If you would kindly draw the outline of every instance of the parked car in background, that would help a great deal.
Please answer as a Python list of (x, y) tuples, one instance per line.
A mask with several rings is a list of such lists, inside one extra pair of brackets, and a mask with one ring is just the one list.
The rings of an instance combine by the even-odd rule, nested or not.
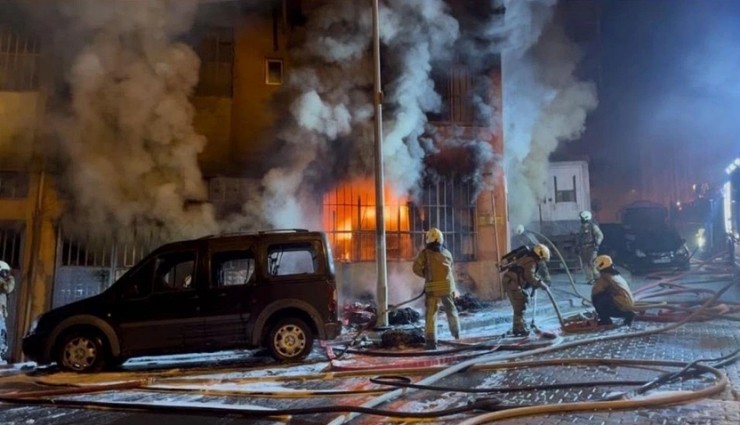
[(600, 253), (611, 255), (617, 263), (627, 268), (635, 274), (642, 274), (653, 271), (670, 269), (679, 270), (687, 270), (690, 266), (691, 254), (683, 238), (669, 220), (668, 209), (663, 205), (647, 201), (639, 201), (629, 205), (620, 211), (620, 223), (610, 223), (602, 224), (601, 228), (605, 235), (604, 242), (600, 248)]
[(98, 295), (53, 309), (38, 317), (23, 340), (23, 351), (30, 359), (42, 364), (56, 362), (61, 369), (82, 372), (92, 372), (123, 363), (127, 359), (136, 356), (215, 351), (229, 349), (266, 347), (276, 360), (291, 362), (300, 361), (311, 352), (314, 339), (334, 339), (341, 331), (337, 308), (337, 290), (333, 260), (325, 233), (298, 229), (208, 237), (163, 245), (129, 270), (109, 288)]

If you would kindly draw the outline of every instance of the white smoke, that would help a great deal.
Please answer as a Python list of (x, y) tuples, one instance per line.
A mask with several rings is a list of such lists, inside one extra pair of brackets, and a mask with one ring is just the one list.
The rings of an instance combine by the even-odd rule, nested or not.
[[(198, 81), (199, 59), (191, 47), (173, 40), (191, 27), (197, 7), (197, 0), (152, 0), (144, 2), (84, 0), (54, 2), (57, 18), (49, 41), (64, 39), (75, 41), (66, 46), (55, 44), (57, 55), (69, 55), (65, 62), (71, 65), (65, 75), (71, 101), (64, 110), (53, 109), (50, 132), (64, 158), (65, 181), (71, 185), (64, 191), (71, 197), (73, 216), (66, 224), (100, 235), (109, 235), (118, 228), (121, 235), (131, 231), (132, 226), (157, 228), (166, 239), (196, 236), (214, 232), (217, 228), (211, 206), (201, 202), (207, 200), (207, 191), (200, 172), (197, 158), (206, 143), (205, 138), (194, 131), (192, 123), (195, 111), (188, 99)], [(46, 2), (42, 7), (53, 6)]]
[(580, 81), (574, 74), (580, 56), (577, 46), (568, 39), (559, 25), (552, 18), (556, 0), (507, 0), (504, 25), (498, 29), (508, 34), (502, 53), (504, 133), (505, 137), (505, 164), (509, 194), (509, 217), (511, 222), (528, 224), (535, 216), (539, 203), (544, 196), (549, 156), (561, 142), (575, 139), (582, 134), (587, 114), (598, 105), (594, 83)]
[[(374, 170), (373, 125), (371, 40), (372, 28), (371, 7), (361, 8), (350, 1), (327, 1), (309, 15), (305, 45), (294, 54), (298, 67), (291, 72), (286, 88), (291, 92), (290, 115), (287, 125), (282, 126), (278, 137), (286, 143), (280, 166), (274, 168), (263, 178), (264, 214), (273, 227), (302, 226), (319, 221), (305, 204), (328, 186), (351, 176), (371, 176)], [(432, 61), (449, 55), (458, 33), (457, 23), (446, 11), (444, 2), (437, 0), (390, 0), (380, 6), (380, 37), (384, 47), (383, 56), (387, 79), (384, 83), (384, 106), (391, 111), (384, 124), (384, 157), (387, 182), (402, 194), (418, 185), (422, 175), (424, 152), (418, 141), (426, 123), (426, 113), (440, 109), (440, 100), (430, 76)]]

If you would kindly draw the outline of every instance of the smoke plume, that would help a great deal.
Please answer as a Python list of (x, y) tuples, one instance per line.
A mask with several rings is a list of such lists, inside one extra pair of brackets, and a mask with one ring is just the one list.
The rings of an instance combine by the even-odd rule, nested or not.
[(561, 142), (575, 139), (583, 133), (586, 115), (598, 105), (595, 84), (581, 81), (573, 74), (580, 58), (578, 48), (565, 36), (562, 27), (552, 20), (555, 0), (536, 0), (520, 1), (510, 0), (505, 2), (506, 8), (505, 23), (499, 29), (509, 34), (502, 50), (503, 84), (503, 100), (506, 170), (509, 194), (509, 218), (512, 223), (529, 223), (535, 216), (538, 206), (544, 196), (549, 156)]
[(191, 48), (174, 40), (191, 27), (197, 7), (197, 0), (154, 0), (143, 2), (86, 0), (60, 1), (53, 2), (30, 2), (38, 23), (50, 31), (44, 41), (61, 68), (46, 130), (61, 159), (57, 162), (64, 174), (62, 191), (69, 200), (68, 229), (124, 238), (134, 227), (155, 229), (165, 239), (192, 237), (216, 231), (217, 227), (211, 207), (205, 203), (207, 192), (196, 157), (206, 143), (205, 138), (195, 132), (192, 125), (194, 110), (188, 99), (198, 81), (199, 58)]

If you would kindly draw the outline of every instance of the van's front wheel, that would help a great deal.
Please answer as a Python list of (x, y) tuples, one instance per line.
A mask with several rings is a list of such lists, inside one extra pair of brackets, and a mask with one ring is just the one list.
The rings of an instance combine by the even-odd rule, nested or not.
[(287, 318), (280, 320), (273, 325), (268, 335), (268, 347), (273, 358), (280, 361), (289, 362), (296, 362), (305, 358), (310, 352), (312, 348), (314, 336), (310, 328), (303, 320), (296, 318)]
[(97, 372), (101, 370), (105, 367), (105, 348), (103, 344), (102, 338), (93, 333), (79, 332), (76, 332), (65, 335), (61, 340), (57, 354), (57, 365), (63, 370), (85, 373)]

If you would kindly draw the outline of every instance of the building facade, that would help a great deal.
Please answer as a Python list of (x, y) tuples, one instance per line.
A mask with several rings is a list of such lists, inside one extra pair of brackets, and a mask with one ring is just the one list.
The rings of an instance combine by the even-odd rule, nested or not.
[[(60, 175), (44, 159), (48, 154), (44, 122), (50, 95), (39, 69), (45, 48), (32, 35), (0, 22), (0, 162), (0, 256), (13, 267), (18, 284), (11, 297), (9, 325), (11, 359), (21, 359), (20, 339), (36, 315), (55, 307), (98, 293), (112, 284), (115, 279), (163, 241), (155, 233), (131, 231), (132, 237), (121, 241), (65, 232), (69, 199), (60, 186)], [(280, 120), (279, 99), (293, 68), (291, 49), (307, 37), (304, 27), (312, 1), (277, 1), (265, 8), (244, 8), (241, 1), (205, 2), (201, 6), (204, 10), (186, 38), (201, 60), (199, 82), (190, 100), (196, 111), (194, 127), (208, 142), (197, 158), (209, 190), (209, 199), (220, 218), (239, 211), (249, 200), (250, 187), (267, 171), (266, 165), (275, 151), (273, 133)], [(456, 260), (460, 288), (491, 300), (502, 296), (497, 266), (498, 260), (508, 249), (507, 201), (502, 167), (492, 166), (472, 179), (452, 174), (425, 179), (418, 194), (396, 194), (389, 184), (385, 196), (385, 212), (389, 286), (408, 286), (398, 296), (411, 295), (422, 288), (422, 282), (411, 281), (410, 263), (423, 245), (424, 232), (431, 226), (440, 227)], [(338, 277), (344, 297), (361, 296), (364, 287), (375, 287), (375, 200), (372, 182), (359, 177), (334, 182), (315, 197), (320, 208), (321, 230), (328, 232), (337, 263)], [(441, 113), (429, 117), (437, 138), (453, 137), (486, 141), (498, 158), (503, 153), (503, 133), (492, 124), (476, 121), (469, 98), (473, 77), (463, 68), (457, 67), (439, 71), (434, 79), (444, 107)], [(501, 66), (487, 70), (494, 112), (501, 114)], [(467, 161), (476, 154), (461, 147), (437, 153), (436, 160)]]

